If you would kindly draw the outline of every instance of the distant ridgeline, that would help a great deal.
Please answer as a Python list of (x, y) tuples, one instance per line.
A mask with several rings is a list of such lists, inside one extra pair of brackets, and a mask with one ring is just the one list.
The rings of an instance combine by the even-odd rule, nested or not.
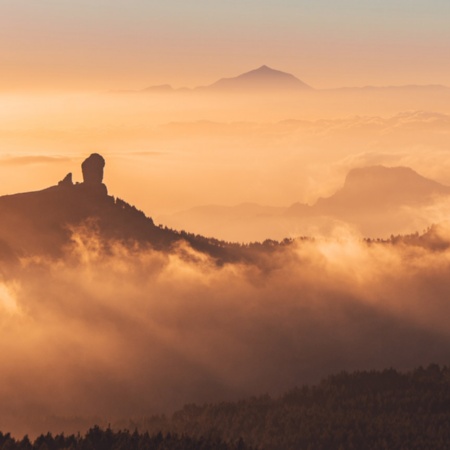
[(432, 365), (403, 374), (392, 369), (381, 372), (367, 372), (343, 373), (329, 377), (316, 386), (297, 388), (275, 400), (267, 396), (255, 397), (237, 402), (212, 404), (202, 406), (188, 405), (170, 417), (153, 417), (142, 422), (131, 422), (127, 424), (129, 431), (116, 431), (116, 427), (104, 429), (94, 426), (84, 436), (47, 434), (39, 436), (32, 444), (26, 435), (23, 439), (16, 439), (4, 430), (0, 434), (0, 450), (226, 450), (342, 450), (448, 450), (450, 443), (450, 368)]

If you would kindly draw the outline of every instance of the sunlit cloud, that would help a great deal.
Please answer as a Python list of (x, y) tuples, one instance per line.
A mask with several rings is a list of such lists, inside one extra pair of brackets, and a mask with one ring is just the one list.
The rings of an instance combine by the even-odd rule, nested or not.
[[(12, 431), (39, 429), (39, 418), (32, 412), (37, 408), (48, 416), (99, 418), (109, 420), (170, 410), (187, 402), (217, 401), (265, 392), (276, 393), (340, 370), (379, 368), (391, 366), (402, 369), (434, 361), (444, 363), (450, 354), (448, 323), (448, 271), (450, 267), (448, 228), (444, 225), (423, 236), (391, 243), (368, 243), (343, 228), (332, 238), (300, 241), (259, 256), (253, 263), (235, 263), (218, 266), (214, 260), (182, 243), (166, 253), (141, 246), (129, 247), (119, 242), (105, 241), (89, 226), (73, 230), (72, 241), (62, 259), (24, 258), (7, 276), (15, 280), (15, 289), (0, 287), (2, 305), (22, 311), (21, 316), (12, 315), (2, 326), (2, 354), (12, 362), (2, 370), (0, 416), (4, 419), (11, 409), (20, 415)], [(50, 420), (46, 425), (64, 426)], [(19, 399), (13, 394), (19, 390), (22, 394)]]

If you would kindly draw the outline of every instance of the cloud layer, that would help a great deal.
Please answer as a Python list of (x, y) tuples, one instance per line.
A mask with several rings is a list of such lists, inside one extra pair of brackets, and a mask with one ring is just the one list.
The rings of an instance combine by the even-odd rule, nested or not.
[(342, 370), (394, 367), (402, 369), (432, 362), (446, 363), (450, 355), (449, 305), (450, 229), (443, 226), (433, 230), (423, 237), (413, 237), (394, 243), (365, 243), (344, 230), (333, 239), (300, 241), (262, 254), (255, 264), (226, 264), (218, 267), (214, 261), (183, 244), (167, 253), (137, 247), (128, 248), (116, 242), (105, 242), (93, 232), (85, 229), (74, 230), (73, 240), (63, 259), (25, 258), (14, 264), (3, 262), (0, 267), (1, 351), (4, 361), (0, 377), (0, 418), (5, 426), (18, 434), (73, 428), (93, 420), (105, 422), (168, 411), (189, 402), (217, 401), (264, 393), (278, 393), (305, 382), (315, 381), (326, 374)]

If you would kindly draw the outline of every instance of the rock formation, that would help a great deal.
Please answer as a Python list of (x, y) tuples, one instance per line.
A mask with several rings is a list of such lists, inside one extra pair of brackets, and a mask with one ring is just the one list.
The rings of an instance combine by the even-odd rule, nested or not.
[(105, 161), (103, 157), (96, 153), (92, 153), (82, 164), (83, 182), (86, 184), (102, 184), (103, 178), (103, 170), (105, 166)]
[(64, 178), (64, 179), (59, 182), (58, 185), (59, 186), (68, 187), (72, 187), (73, 185), (72, 177), (72, 173), (68, 173)]
[(86, 191), (90, 195), (100, 196), (103, 195), (107, 195), (107, 190), (106, 186), (102, 182), (104, 173), (105, 161), (103, 157), (96, 153), (92, 153), (87, 159), (83, 161), (82, 165), (83, 183), (76, 186)]

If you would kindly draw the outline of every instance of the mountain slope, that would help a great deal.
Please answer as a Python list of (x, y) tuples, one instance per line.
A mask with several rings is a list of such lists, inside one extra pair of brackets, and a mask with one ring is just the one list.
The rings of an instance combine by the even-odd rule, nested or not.
[(90, 232), (97, 233), (105, 241), (116, 240), (133, 245), (137, 244), (151, 247), (157, 250), (168, 251), (185, 240), (194, 250), (206, 253), (220, 262), (251, 259), (257, 248), (244, 249), (237, 245), (226, 244), (216, 239), (180, 232), (163, 227), (156, 226), (150, 218), (133, 206), (118, 198), (108, 195), (106, 186), (102, 183), (104, 162), (100, 155), (92, 154), (83, 164), (84, 182), (73, 184), (71, 174), (67, 175), (59, 184), (40, 191), (0, 196), (0, 258), (14, 260), (22, 256), (47, 255), (60, 256), (69, 243), (74, 231), (80, 227), (89, 228)]

